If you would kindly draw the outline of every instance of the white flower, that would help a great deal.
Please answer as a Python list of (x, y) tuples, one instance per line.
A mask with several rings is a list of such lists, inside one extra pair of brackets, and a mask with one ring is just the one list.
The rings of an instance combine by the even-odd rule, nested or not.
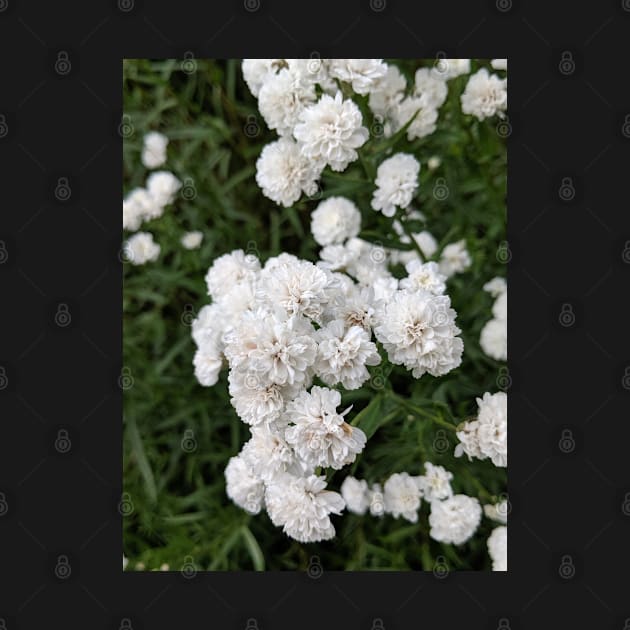
[(482, 398), (477, 398), (478, 410), (477, 420), (466, 422), (461, 430), (455, 433), (460, 441), (455, 450), (455, 456), (458, 457), (465, 453), (470, 458), (484, 459), (489, 458), (496, 467), (507, 467), (507, 394), (500, 392), (493, 394), (486, 392)]
[(302, 543), (316, 542), (333, 538), (335, 534), (335, 530), (330, 519), (330, 514), (340, 514), (346, 505), (340, 494), (326, 490), (325, 478), (312, 475), (306, 478), (285, 475), (279, 477), (267, 486), (265, 496), (268, 514), (274, 525), (282, 527), (284, 532), (289, 536)]
[(171, 173), (167, 171), (156, 171), (147, 177), (146, 186), (149, 193), (153, 198), (157, 206), (161, 208), (173, 202), (177, 192), (181, 187), (181, 182)]
[(382, 342), (391, 362), (398, 365), (402, 364), (411, 371), (415, 378), (420, 378), (426, 371), (434, 376), (441, 376), (460, 365), (464, 342), (457, 336), (461, 331), (455, 324), (456, 313), (450, 306), (450, 298), (445, 295), (434, 295), (424, 290), (420, 289), (414, 292), (406, 291), (397, 291), (379, 315), (380, 324), (374, 328), (376, 337)]
[(507, 290), (505, 290), (499, 294), (492, 308), (493, 315), (496, 319), (507, 320)]
[(449, 498), (453, 493), (450, 483), (454, 475), (442, 467), (426, 461), (425, 466), (425, 475), (415, 478), (422, 496), (427, 502), (440, 501)]
[(413, 523), (417, 522), (421, 499), (420, 490), (415, 480), (407, 472), (392, 474), (384, 484), (384, 510), (396, 518), (401, 516), (407, 520)]
[(308, 261), (288, 258), (284, 258), (271, 268), (266, 266), (260, 275), (260, 281), (257, 291), (258, 299), (283, 308), (289, 316), (296, 315), (303, 315), (319, 323), (324, 308), (330, 298), (330, 279), (324, 271)]
[(356, 149), (362, 146), (367, 140), (369, 136), (368, 130), (362, 126), (362, 117), (358, 106), (351, 100), (343, 100), (341, 92), (337, 92), (334, 98), (324, 93), (318, 102), (305, 108), (300, 115), (300, 122), (295, 126), (294, 135), (296, 139), (301, 145), (302, 155), (308, 159), (324, 165), (328, 164), (333, 171), (343, 171), (349, 163), (357, 159), (358, 155)]
[(449, 278), (456, 273), (460, 273), (469, 268), (472, 263), (471, 257), (466, 248), (465, 240), (460, 240), (445, 247), (442, 252), (439, 263), (440, 270), (442, 274)]
[(150, 217), (154, 217), (161, 213), (162, 208), (158, 207), (152, 195), (144, 188), (136, 188), (129, 192), (129, 193), (123, 201), (123, 229), (134, 231), (138, 230), (144, 220)]
[(264, 505), (264, 497), (265, 487), (262, 481), (256, 477), (240, 455), (231, 458), (225, 470), (226, 488), (226, 494), (235, 504), (250, 513), (255, 514), (259, 513)]
[(257, 258), (251, 254), (247, 254), (242, 250), (235, 250), (228, 254), (225, 254), (214, 260), (205, 277), (208, 293), (214, 300), (217, 300), (228, 292), (229, 289), (243, 282), (251, 282), (255, 280), (260, 269), (260, 264)]
[(507, 71), (507, 64), (508, 60), (509, 59), (506, 58), (502, 59), (492, 59), (491, 61), (491, 65), (493, 69), (498, 70), (502, 70)]
[(309, 196), (314, 195), (317, 190), (317, 181), (321, 173), (321, 166), (303, 156), (298, 145), (289, 138), (282, 138), (277, 141), (265, 145), (256, 163), (256, 180), (264, 195), (276, 203), (289, 207), (299, 200), (303, 193)]
[(401, 289), (406, 289), (410, 291), (415, 291), (419, 289), (425, 290), (435, 295), (442, 295), (446, 289), (445, 276), (440, 273), (437, 263), (433, 262), (422, 263), (419, 259), (413, 259), (405, 265), (408, 276), (400, 280), (399, 284)]
[(315, 361), (317, 349), (313, 336), (313, 329), (304, 318), (288, 318), (282, 313), (261, 308), (254, 311), (246, 311), (236, 326), (231, 329), (224, 337), (226, 344), (224, 352), (232, 369), (241, 369), (245, 366), (257, 375), (262, 385), (272, 384), (283, 385), (299, 385), (305, 382), (309, 376), (306, 371)]
[(495, 277), (483, 285), (483, 289), (491, 295), (496, 298), (507, 289), (507, 284), (505, 278), (499, 277)]
[(493, 529), (493, 530), (487, 541), (488, 552), (492, 561), (492, 571), (507, 571), (507, 526), (500, 526)]
[(493, 318), (487, 322), (481, 330), (480, 339), (480, 345), (484, 353), (488, 356), (498, 361), (507, 361), (507, 320)]
[(432, 171), (436, 170), (440, 166), (442, 162), (440, 157), (436, 156), (433, 156), (428, 159), (427, 164), (428, 170)]
[(291, 445), (302, 462), (308, 467), (331, 467), (337, 470), (354, 461), (357, 454), (363, 450), (366, 442), (366, 436), (360, 429), (350, 426), (336, 410), (341, 401), (341, 396), (339, 392), (313, 385), (311, 392), (303, 391), (286, 405), (286, 421), (292, 424), (286, 429), (285, 439)]
[(153, 169), (163, 165), (166, 160), (166, 148), (168, 144), (168, 138), (164, 135), (158, 132), (149, 132), (144, 136), (143, 143), (143, 148), (141, 157), (143, 165), (149, 169)]
[(375, 85), (370, 92), (369, 99), (369, 107), (375, 115), (383, 117), (388, 116), (398, 105), (404, 96), (404, 92), (406, 88), (406, 79), (395, 65), (388, 65), (386, 73)]
[(243, 422), (254, 426), (264, 424), (269, 425), (276, 422), (280, 417), (285, 401), (294, 397), (298, 392), (298, 388), (288, 385), (282, 386), (262, 380), (255, 371), (243, 371), (232, 369), (229, 374), (228, 379), (232, 405)]
[(243, 77), (250, 90), (255, 97), (258, 97), (259, 92), (263, 84), (280, 69), (287, 66), (286, 60), (282, 59), (243, 59), (242, 66)]
[(387, 71), (387, 65), (380, 59), (331, 59), (329, 65), (329, 72), (330, 76), (337, 79), (351, 84), (353, 89), (357, 94), (366, 95), (378, 85), (379, 81), (384, 78)]
[(489, 518), (502, 524), (506, 524), (508, 515), (508, 505), (507, 500), (504, 500), (495, 504), (484, 505), (484, 512), (485, 516)]
[(417, 114), (407, 129), (407, 137), (409, 141), (427, 136), (433, 133), (436, 128), (436, 123), (438, 116), (438, 110), (430, 105), (422, 98), (413, 96), (409, 96), (402, 100), (399, 105), (393, 112), (393, 116), (395, 123), (395, 130), (399, 129), (409, 122), (416, 112)]
[(406, 208), (411, 202), (418, 186), (418, 177), (420, 169), (420, 164), (411, 154), (398, 153), (383, 161), (378, 167), (375, 182), (376, 188), (371, 204), (373, 209), (382, 211), (383, 215), (391, 217), (396, 213), (396, 207)]
[(359, 480), (351, 476), (347, 476), (342, 483), (340, 490), (348, 511), (363, 516), (370, 506), (370, 495), (367, 482), (364, 480)]
[(442, 106), (447, 97), (448, 89), (446, 82), (443, 78), (429, 68), (423, 67), (417, 70), (415, 75), (414, 92), (415, 96), (421, 98), (424, 104), (428, 107), (437, 109)]
[[(342, 320), (346, 329), (355, 326), (360, 326), (368, 333), (370, 333), (375, 322), (374, 318), (375, 316), (376, 308), (380, 306), (380, 301), (376, 297), (374, 287), (360, 287), (356, 285), (350, 280), (352, 286), (345, 295), (338, 297), (337, 301), (331, 305), (329, 322), (336, 319)], [(396, 290), (397, 286), (396, 278), (392, 278), (394, 285), (392, 292)]]
[(431, 512), (429, 516), (430, 537), (439, 542), (450, 544), (460, 545), (470, 539), (479, 525), (482, 513), (481, 507), (477, 499), (466, 495), (458, 494), (441, 501), (434, 501), (431, 505)]
[(296, 459), (295, 455), (290, 447), (279, 433), (264, 427), (255, 427), (251, 428), (252, 437), (242, 448), (240, 456), (256, 477), (267, 483), (271, 483), (277, 476), (288, 472), (301, 477), (303, 471)]
[(299, 75), (287, 68), (283, 68), (277, 73), (269, 76), (260, 89), (258, 97), (259, 110), (269, 128), (277, 131), (278, 135), (290, 135), (304, 107), (316, 100), (314, 85), (301, 80)]
[(311, 216), (311, 231), (316, 242), (323, 246), (342, 243), (349, 238), (358, 236), (361, 225), (361, 213), (353, 202), (343, 197), (333, 196), (321, 202), (313, 212)]
[(190, 250), (196, 249), (200, 246), (203, 239), (203, 233), (200, 231), (192, 231), (184, 234), (181, 239), (181, 243), (184, 248)]
[(124, 248), (125, 258), (134, 265), (140, 265), (157, 260), (160, 252), (160, 245), (154, 242), (152, 233), (143, 232), (137, 232), (126, 241)]
[(370, 336), (362, 327), (354, 325), (347, 329), (342, 320), (333, 320), (317, 331), (318, 353), (315, 365), (315, 371), (325, 384), (332, 386), (340, 383), (348, 390), (358, 389), (370, 377), (366, 365), (372, 366), (380, 364), (381, 358), (374, 343), (370, 340)]
[(462, 113), (473, 115), (480, 120), (497, 115), (502, 119), (507, 108), (507, 79), (500, 79), (496, 74), (489, 74), (486, 68), (482, 68), (470, 77), (461, 98)]
[(449, 80), (461, 75), (470, 73), (471, 66), (470, 59), (439, 59), (433, 69), (433, 72), (444, 80)]

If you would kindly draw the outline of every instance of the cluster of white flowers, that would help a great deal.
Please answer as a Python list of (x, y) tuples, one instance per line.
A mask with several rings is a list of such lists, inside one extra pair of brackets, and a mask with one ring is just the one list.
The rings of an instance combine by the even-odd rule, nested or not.
[(485, 284), (483, 288), (496, 299), (492, 308), (493, 318), (488, 321), (481, 330), (480, 339), (480, 344), (482, 349), (485, 354), (497, 360), (502, 361), (507, 360), (507, 284), (504, 278), (497, 277)]
[[(498, 117), (503, 118), (507, 109), (507, 78), (501, 79), (495, 74), (490, 74), (486, 68), (481, 68), (469, 78), (467, 85), (461, 96), (462, 113), (473, 115), (480, 120), (497, 115)], [(507, 68), (507, 61), (505, 67)]]
[(134, 232), (139, 229), (142, 223), (162, 216), (164, 209), (174, 201), (176, 193), (181, 187), (181, 182), (171, 173), (167, 171), (156, 171), (149, 175), (144, 187), (135, 188), (129, 192), (123, 201), (123, 229)]
[(466, 454), (469, 459), (476, 458), (481, 460), (489, 458), (496, 467), (507, 467), (507, 394), (503, 392), (492, 394), (485, 392), (482, 398), (477, 398), (478, 414), (475, 420), (465, 422), (462, 428), (456, 434), (460, 442), (456, 447), (455, 452), (456, 457)]
[(154, 169), (160, 167), (166, 162), (167, 156), (166, 151), (168, 143), (168, 137), (156, 131), (145, 134), (143, 141), (143, 147), (141, 157), (143, 165), (149, 169)]
[(160, 245), (154, 242), (152, 234), (147, 232), (137, 232), (126, 241), (123, 247), (125, 259), (134, 265), (142, 265), (146, 263), (155, 261), (159, 256), (161, 250)]

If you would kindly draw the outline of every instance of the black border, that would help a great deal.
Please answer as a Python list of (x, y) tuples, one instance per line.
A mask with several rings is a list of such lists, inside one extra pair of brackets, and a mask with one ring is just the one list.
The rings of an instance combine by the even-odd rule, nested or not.
[[(630, 102), (626, 65), (630, 44), (630, 2), (624, 0), (587, 5), (566, 2), (534, 6), (521, 0), (421, 4), (391, 0), (303, 3), (274, 0), (159, 5), (148, 0), (46, 3), (0, 0), (0, 60), (5, 86), (0, 98), (0, 148), (5, 199), (0, 226), (0, 266), (5, 298), (1, 309), (0, 380), (0, 618), (9, 630), (52, 624), (61, 627), (119, 628), (126, 617), (133, 629), (160, 627), (245, 627), (251, 617), (259, 628), (379, 628), (392, 628), (439, 623), (445, 627), (498, 628), (581, 626), (623, 628), (630, 611), (622, 568), (627, 566), (630, 484), (626, 462), (630, 347), (626, 330), (630, 306), (622, 287), (630, 268), (630, 216), (627, 211)], [(121, 364), (120, 169), (120, 66), (122, 57), (183, 57), (189, 50), (195, 57), (352, 56), (421, 57), (508, 57), (510, 66), (509, 208), (510, 472), (510, 569), (507, 574), (451, 573), (444, 580), (429, 573), (371, 574), (232, 574), (120, 573), (121, 393), (117, 380)], [(74, 447), (64, 455), (53, 448), (60, 430), (66, 430)], [(72, 320), (64, 329), (54, 323), (60, 303), (67, 304)], [(66, 75), (54, 70), (62, 50), (71, 64)], [(55, 572), (60, 554), (67, 555), (71, 574)], [(54, 193), (62, 177), (68, 179), (70, 198)], [(571, 178), (574, 195), (558, 194), (564, 178)], [(562, 432), (571, 431), (573, 448), (559, 448)], [(564, 556), (570, 556), (573, 570), (560, 570)], [(564, 305), (570, 305), (573, 317), (560, 319)], [(570, 73), (560, 71), (570, 52)]]

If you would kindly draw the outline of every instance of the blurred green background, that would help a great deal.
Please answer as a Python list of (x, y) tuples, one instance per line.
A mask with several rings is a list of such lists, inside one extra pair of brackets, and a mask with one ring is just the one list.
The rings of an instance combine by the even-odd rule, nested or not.
[[(333, 518), (338, 537), (322, 544), (301, 544), (287, 538), (263, 513), (252, 517), (232, 504), (225, 495), (224, 468), (248, 438), (248, 431), (229, 403), (225, 372), (215, 387), (203, 388), (194, 379), (192, 360), (195, 348), (190, 335), (190, 319), (208, 300), (203, 276), (216, 257), (239, 247), (258, 254), (262, 261), (284, 250), (315, 262), (319, 249), (309, 233), (310, 214), (322, 197), (348, 195), (363, 212), (363, 237), (388, 245), (390, 221), (370, 208), (373, 186), (368, 179), (392, 145), (391, 139), (373, 138), (345, 173), (325, 173), (319, 198), (303, 199), (290, 209), (280, 208), (262, 195), (255, 181), (255, 163), (263, 145), (278, 137), (266, 128), (241, 74), (240, 60), (202, 60), (176, 61), (124, 60), (123, 65), (123, 108), (134, 131), (123, 143), (124, 193), (144, 183), (148, 173), (140, 159), (143, 135), (150, 130), (162, 131), (170, 140), (166, 166), (185, 184), (182, 192), (160, 218), (142, 225), (162, 247), (158, 261), (141, 266), (124, 265), (123, 312), (123, 362), (132, 386), (124, 391), (123, 489), (134, 508), (123, 520), (123, 551), (130, 561), (128, 569), (180, 569), (189, 555), (198, 570), (304, 570), (316, 554), (325, 570), (432, 570), (439, 556), (445, 557), (451, 569), (491, 569), (485, 541), (495, 524), (484, 518), (473, 539), (461, 547), (440, 544), (428, 538), (428, 505), (423, 502), (418, 522), (347, 514)], [(394, 150), (413, 153), (421, 163), (420, 188), (413, 206), (425, 213), (427, 228), (442, 246), (464, 237), (473, 260), (472, 268), (450, 279), (448, 288), (465, 344), (463, 365), (439, 380), (427, 375), (416, 381), (403, 368), (395, 367), (389, 377), (394, 391), (410, 399), (416, 410), (401, 407), (369, 440), (358, 464), (329, 475), (329, 488), (337, 490), (348, 472), (372, 482), (383, 481), (395, 471), (422, 475), (424, 461), (441, 464), (454, 473), (453, 489), (490, 503), (507, 491), (507, 473), (488, 462), (454, 458), (455, 436), (439, 422), (458, 423), (476, 413), (476, 396), (500, 390), (496, 379), (505, 374), (505, 366), (485, 356), (479, 348), (480, 329), (491, 316), (492, 297), (481, 289), (485, 282), (508, 271), (498, 252), (506, 236), (506, 146), (496, 119), (482, 122), (462, 114), (459, 99), (468, 75), (449, 81), (449, 98), (440, 111), (436, 133), (412, 142), (397, 137)], [(368, 385), (344, 396), (343, 403), (355, 404), (350, 419), (380, 393)], [(179, 241), (188, 230), (201, 230), (205, 237), (199, 250), (185, 251)], [(412, 86), (415, 69), (434, 60), (387, 60), (397, 64)], [(362, 97), (357, 97), (368, 129), (378, 129)], [(426, 165), (431, 155), (441, 158), (441, 165), (431, 173)], [(449, 188), (446, 200), (433, 193), (435, 185)], [(487, 60), (473, 60), (473, 70), (489, 65)]]

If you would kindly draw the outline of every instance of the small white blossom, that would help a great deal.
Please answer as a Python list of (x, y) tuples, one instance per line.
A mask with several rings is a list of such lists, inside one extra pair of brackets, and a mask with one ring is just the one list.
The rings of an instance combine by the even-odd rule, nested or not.
[(464, 240), (460, 240), (445, 247), (442, 252), (439, 263), (440, 270), (442, 274), (449, 278), (454, 274), (463, 272), (471, 266), (472, 261)]
[(508, 504), (506, 499), (495, 504), (484, 505), (484, 512), (485, 516), (489, 518), (502, 524), (506, 524), (508, 516)]
[(443, 105), (447, 97), (448, 89), (446, 82), (443, 78), (428, 68), (424, 67), (418, 69), (415, 74), (414, 95), (420, 98), (427, 107), (438, 109)]
[(480, 523), (482, 512), (481, 506), (476, 498), (458, 494), (444, 500), (431, 502), (431, 512), (429, 517), (430, 537), (439, 542), (450, 544), (461, 545), (472, 537)]
[(438, 116), (438, 110), (425, 101), (422, 97), (410, 96), (403, 99), (393, 113), (396, 130), (400, 129), (410, 121), (415, 114), (415, 117), (407, 129), (407, 137), (409, 141), (419, 138), (425, 137), (433, 133), (436, 128), (436, 123)]
[(506, 58), (502, 59), (492, 59), (491, 61), (491, 65), (493, 69), (507, 71), (507, 64), (508, 60), (509, 59)]
[(366, 436), (359, 428), (350, 426), (336, 410), (341, 401), (340, 392), (313, 385), (311, 392), (303, 391), (286, 405), (286, 421), (290, 424), (285, 433), (285, 440), (291, 445), (302, 462), (310, 467), (331, 467), (337, 470), (354, 461), (358, 453), (362, 451), (366, 442)]
[(162, 209), (173, 202), (176, 194), (181, 187), (181, 182), (171, 172), (165, 171), (157, 171), (148, 176), (146, 183), (146, 187), (150, 195), (154, 198), (156, 205)]
[(280, 474), (289, 473), (302, 476), (303, 471), (293, 451), (279, 432), (263, 426), (251, 428), (252, 437), (242, 448), (240, 456), (256, 477), (260, 479), (266, 484), (270, 483)]
[(492, 561), (492, 571), (507, 571), (507, 526), (500, 526), (493, 529), (493, 530), (487, 541), (488, 552)]
[(422, 263), (419, 259), (413, 259), (405, 265), (408, 276), (400, 280), (400, 288), (412, 291), (420, 289), (426, 290), (434, 295), (441, 295), (446, 291), (445, 276), (439, 270), (437, 263), (433, 262)]
[(184, 234), (181, 239), (181, 243), (184, 248), (190, 250), (196, 249), (200, 246), (203, 239), (203, 233), (200, 231), (192, 231)]
[(203, 346), (197, 349), (193, 358), (193, 362), (195, 375), (198, 381), (202, 386), (209, 387), (214, 385), (218, 382), (219, 374), (223, 366), (223, 359), (221, 354), (212, 346)]
[(325, 478), (312, 475), (308, 477), (295, 477), (287, 474), (277, 478), (266, 487), (265, 497), (268, 513), (274, 525), (281, 527), (288, 536), (302, 543), (315, 542), (332, 539), (335, 534), (335, 529), (330, 519), (330, 514), (340, 514), (346, 505), (340, 494), (327, 490)]
[(461, 97), (462, 112), (472, 115), (481, 120), (497, 115), (502, 119), (507, 108), (507, 79), (500, 79), (496, 74), (489, 74), (486, 68), (482, 68), (471, 76)]
[(375, 115), (383, 117), (389, 117), (403, 98), (406, 87), (406, 80), (404, 76), (396, 66), (388, 64), (386, 74), (375, 85), (371, 91), (369, 97), (369, 107)]
[(449, 80), (461, 75), (470, 73), (471, 66), (470, 59), (440, 59), (433, 68), (433, 72), (444, 80)]
[(478, 410), (478, 415), (475, 420), (466, 422), (461, 430), (457, 431), (456, 435), (460, 441), (455, 450), (455, 456), (459, 457), (464, 454), (471, 458), (485, 459), (490, 458), (493, 464), (498, 467), (507, 467), (507, 394), (500, 392), (493, 394), (486, 392), (482, 398), (477, 398)]
[(316, 242), (323, 246), (342, 243), (348, 239), (357, 236), (361, 227), (361, 213), (353, 202), (343, 197), (334, 196), (328, 198), (320, 203), (311, 215), (311, 231)]
[(276, 141), (265, 145), (256, 163), (256, 180), (264, 195), (276, 203), (285, 207), (289, 207), (299, 200), (303, 193), (309, 196), (314, 195), (317, 190), (317, 182), (322, 170), (321, 166), (304, 156), (296, 143), (289, 138), (284, 137)]
[(328, 164), (333, 171), (343, 171), (349, 163), (359, 158), (356, 150), (366, 142), (369, 136), (368, 130), (362, 126), (362, 117), (358, 106), (350, 99), (344, 100), (340, 91), (333, 97), (327, 94), (323, 94), (318, 102), (305, 108), (300, 115), (300, 120), (294, 130), (294, 136), (301, 146), (302, 155), (306, 158), (322, 165)]
[(226, 488), (226, 494), (235, 504), (248, 512), (252, 514), (258, 514), (264, 505), (264, 497), (265, 487), (262, 481), (256, 477), (240, 455), (231, 458), (225, 470)]
[(149, 132), (144, 136), (143, 143), (143, 148), (141, 157), (143, 165), (149, 169), (153, 169), (162, 166), (166, 161), (166, 150), (168, 143), (168, 138), (164, 135), (158, 132)]
[(380, 59), (331, 59), (329, 65), (329, 73), (331, 77), (351, 84), (353, 89), (357, 94), (366, 95), (374, 89), (385, 76), (387, 69), (387, 65)]
[(348, 511), (360, 515), (364, 515), (370, 506), (370, 495), (368, 485), (365, 480), (359, 480), (351, 476), (347, 476), (342, 483), (340, 490)]
[(450, 482), (453, 478), (453, 474), (445, 469), (441, 466), (426, 462), (424, 466), (425, 468), (425, 474), (415, 479), (417, 483), (423, 499), (430, 503), (443, 500), (449, 498), (453, 493)]
[(253, 95), (257, 97), (262, 86), (269, 78), (273, 76), (282, 68), (287, 66), (287, 60), (281, 59), (243, 59), (242, 66), (243, 77)]
[(376, 188), (371, 204), (373, 209), (380, 210), (386, 217), (392, 217), (395, 213), (397, 208), (407, 208), (411, 202), (418, 186), (418, 177), (420, 169), (420, 164), (411, 154), (398, 153), (383, 161), (379, 166), (375, 182)]
[(499, 277), (495, 277), (483, 285), (483, 289), (491, 295), (496, 298), (502, 293), (507, 290), (507, 284), (505, 278)]
[(387, 480), (384, 485), (384, 510), (396, 518), (401, 516), (414, 524), (418, 519), (418, 512), (421, 502), (421, 494), (417, 482), (407, 472), (392, 474)]
[(256, 257), (245, 253), (243, 250), (235, 250), (228, 254), (225, 254), (214, 260), (205, 277), (208, 293), (215, 301), (226, 294), (230, 288), (244, 282), (251, 282), (256, 278), (260, 268), (260, 263)]
[(125, 257), (132, 265), (140, 265), (157, 260), (160, 253), (160, 245), (154, 242), (152, 233), (138, 232), (127, 240), (124, 246)]

